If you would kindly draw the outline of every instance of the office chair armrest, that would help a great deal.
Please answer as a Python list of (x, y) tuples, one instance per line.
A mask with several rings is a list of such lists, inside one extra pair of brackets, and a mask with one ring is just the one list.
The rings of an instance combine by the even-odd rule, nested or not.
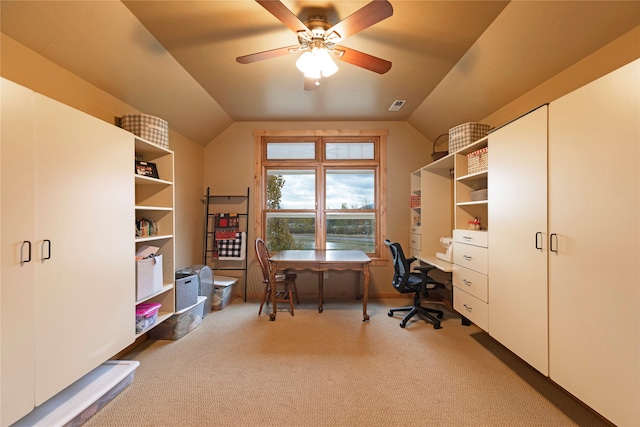
[(429, 265), (422, 265), (418, 266), (415, 266), (413, 269), (422, 273), (427, 273), (436, 268), (435, 266)]

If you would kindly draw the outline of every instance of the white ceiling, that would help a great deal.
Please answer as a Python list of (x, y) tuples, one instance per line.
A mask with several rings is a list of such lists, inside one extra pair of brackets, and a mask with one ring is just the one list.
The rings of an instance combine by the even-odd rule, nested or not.
[[(640, 24), (640, 1), (429, 1), (391, 0), (393, 16), (343, 41), (343, 45), (393, 62), (390, 72), (381, 75), (338, 60), (339, 73), (322, 81), (319, 90), (303, 91), (303, 77), (294, 65), (299, 53), (246, 65), (235, 62), (237, 56), (297, 44), (297, 36), (260, 5), (252, 0), (148, 1), (1, 1), (1, 32), (143, 112), (161, 117), (176, 131), (204, 146), (235, 121), (407, 121), (431, 140), (453, 126), (469, 121), (478, 121)], [(320, 11), (334, 24), (366, 5), (369, 1), (282, 1), (301, 21)], [(386, 111), (395, 99), (408, 101), (399, 112)]]

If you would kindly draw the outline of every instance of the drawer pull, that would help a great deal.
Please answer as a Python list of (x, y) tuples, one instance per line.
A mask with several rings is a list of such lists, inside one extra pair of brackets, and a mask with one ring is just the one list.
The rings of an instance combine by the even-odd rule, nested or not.
[(469, 236), (462, 236), (463, 239), (467, 241), (469, 241), (473, 240), (473, 238)]
[(471, 261), (472, 259), (472, 257), (467, 255), (463, 255), (463, 258), (467, 261)]
[(463, 279), (463, 283), (468, 286), (471, 286), (472, 284), (473, 283), (465, 279)]
[(464, 308), (469, 312), (472, 312), (472, 307), (470, 307), (466, 304), (463, 304)]

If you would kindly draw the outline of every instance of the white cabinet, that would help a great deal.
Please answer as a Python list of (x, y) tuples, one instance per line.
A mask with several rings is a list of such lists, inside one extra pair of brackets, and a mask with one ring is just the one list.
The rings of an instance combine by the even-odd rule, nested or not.
[(640, 270), (638, 266), (640, 253), (640, 59), (551, 103), (549, 107), (549, 230), (550, 234), (549, 277), (549, 374), (553, 380), (615, 424), (622, 426), (640, 426)]
[(489, 238), (489, 333), (519, 356), (616, 425), (640, 425), (640, 273), (638, 269), (640, 230), (640, 59), (514, 121), (490, 135), (489, 214), (492, 223)]
[(134, 196), (132, 172), (133, 137), (128, 132), (2, 79), (2, 149), (1, 284), (1, 426), (10, 424), (66, 387), (133, 342), (134, 291), (133, 240), (132, 231)]
[(489, 286), (488, 273), (488, 261), (487, 232), (481, 231), (455, 229), (453, 233), (454, 246), (453, 255), (454, 264), (452, 277), (453, 281), (453, 306), (455, 310), (484, 330), (489, 331), (489, 307), (488, 290)]
[(542, 373), (548, 376), (547, 267), (547, 119), (548, 109), (545, 105), (498, 129), (490, 135), (489, 180), (489, 216), (491, 220), (489, 264), (490, 289), (489, 334)]
[[(34, 406), (34, 379), (35, 353), (34, 348), (35, 320), (35, 258), (34, 189), (35, 184), (34, 163), (34, 151), (35, 117), (33, 113), (35, 101), (31, 91), (2, 79), (1, 91), (0, 184), (0, 244), (1, 273), (0, 279), (1, 342), (0, 347), (0, 425), (5, 427), (29, 412)], [(30, 161), (21, 162), (22, 158)]]

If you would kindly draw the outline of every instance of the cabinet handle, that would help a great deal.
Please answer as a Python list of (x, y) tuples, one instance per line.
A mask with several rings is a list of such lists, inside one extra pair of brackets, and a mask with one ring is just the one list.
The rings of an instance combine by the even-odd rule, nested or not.
[(472, 239), (472, 237), (468, 236), (463, 236), (462, 238), (467, 241), (471, 241)]
[(472, 307), (467, 306), (467, 304), (463, 304), (464, 308), (469, 312), (472, 312)]
[[(23, 264), (31, 261), (31, 242), (29, 241), (23, 241), (20, 248), (20, 265), (22, 266)], [(26, 243), (28, 251), (28, 253), (27, 251), (28, 257), (25, 261), (23, 254), (24, 256), (24, 247)]]
[[(558, 253), (557, 242), (558, 244), (558, 238), (556, 233), (552, 233), (551, 235), (550, 233), (550, 251), (553, 252)], [(556, 243), (556, 247), (554, 250), (554, 239)], [(555, 240), (554, 238), (555, 235)]]
[[(47, 239), (44, 239), (42, 245), (42, 258), (43, 262), (45, 260), (51, 259), (51, 241)], [(47, 248), (47, 256), (45, 256), (45, 244)]]
[(467, 255), (463, 255), (463, 258), (467, 261), (471, 261), (472, 259), (472, 257)]
[(473, 283), (465, 279), (463, 279), (463, 283), (468, 286), (471, 286), (472, 284)]
[(536, 232), (535, 237), (535, 246), (537, 250), (542, 250), (542, 232)]

